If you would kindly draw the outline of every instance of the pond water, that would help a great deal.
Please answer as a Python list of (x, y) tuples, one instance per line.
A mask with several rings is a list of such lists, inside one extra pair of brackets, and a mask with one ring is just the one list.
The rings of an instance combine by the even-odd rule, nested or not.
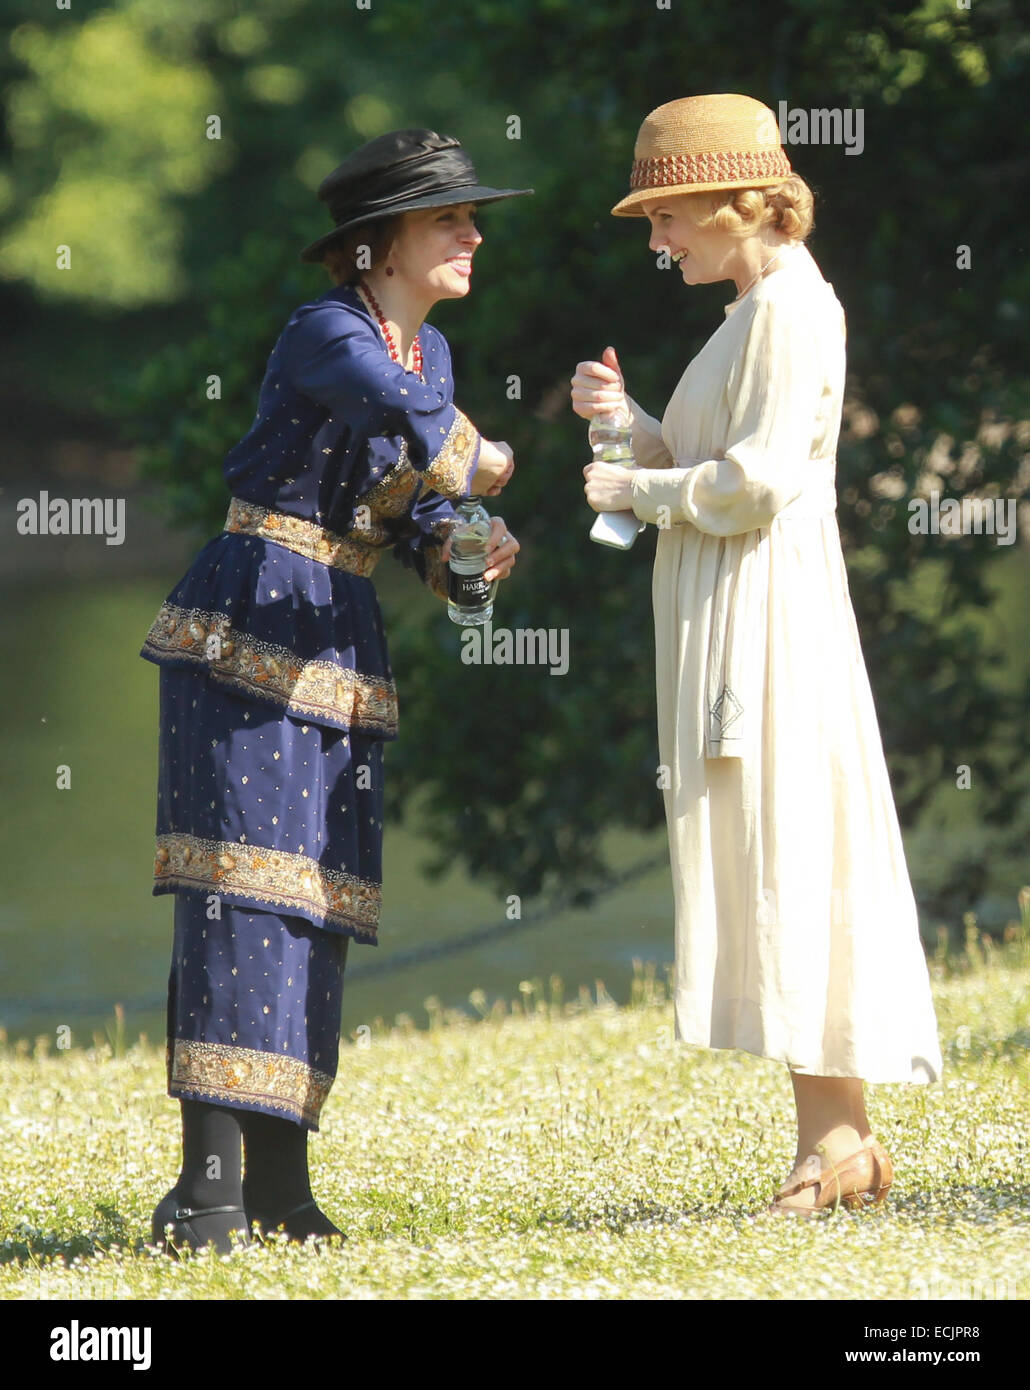
[[(88, 579), (20, 588), (8, 607), (0, 687), (5, 715), (0, 741), (8, 795), (0, 905), (0, 1025), (13, 1037), (55, 1036), (60, 1025), (70, 1026), (74, 1043), (86, 1043), (113, 1021), (115, 1003), (124, 1006), (126, 1036), (163, 1037), (163, 997), (169, 964), (173, 898), (151, 896), (156, 784), (158, 669), (137, 656), (143, 635), (180, 570), (155, 579)], [(621, 888), (592, 909), (568, 911), (535, 925), (511, 924), (503, 936), (426, 961), (403, 964), (412, 948), (451, 940), (480, 927), (506, 927), (504, 899), (456, 870), (432, 883), (417, 871), (430, 850), (411, 829), (387, 823), (384, 846), (384, 902), (378, 947), (353, 946), (348, 957), (343, 1028), (407, 1013), (422, 1027), (429, 1021), (423, 1002), (434, 995), (444, 1007), (467, 1007), (470, 992), (482, 988), (489, 1001), (518, 999), (520, 981), (559, 974), (567, 998), (600, 979), (614, 998), (628, 999), (634, 956), (662, 963), (672, 960), (672, 895), (667, 866)], [(666, 849), (665, 831), (648, 838), (620, 834), (611, 854), (615, 870)], [(70, 767), (70, 787), (58, 789), (58, 766)], [(541, 905), (525, 902), (526, 918)]]

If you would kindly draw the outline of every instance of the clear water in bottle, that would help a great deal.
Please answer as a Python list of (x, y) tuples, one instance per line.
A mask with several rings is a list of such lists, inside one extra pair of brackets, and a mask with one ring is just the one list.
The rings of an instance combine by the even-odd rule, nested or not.
[(484, 624), (491, 619), (498, 578), (488, 583), (484, 578), (487, 556), (490, 549), (491, 521), (489, 514), (477, 498), (473, 497), (459, 503), (457, 509), (458, 521), (452, 530), (448, 577), (448, 616), (458, 625)]
[(594, 417), (589, 426), (589, 442), (595, 461), (611, 462), (631, 467), (633, 462), (632, 443), (632, 430), (628, 421), (625, 425), (618, 423), (618, 418), (614, 412), (604, 416)]
[[(632, 424), (629, 412), (620, 406), (611, 411), (596, 415), (590, 420), (589, 441), (594, 461), (607, 462), (630, 468), (636, 467), (632, 447)], [(597, 543), (624, 550), (631, 547), (644, 524), (630, 511), (600, 512), (596, 518), (589, 537)]]

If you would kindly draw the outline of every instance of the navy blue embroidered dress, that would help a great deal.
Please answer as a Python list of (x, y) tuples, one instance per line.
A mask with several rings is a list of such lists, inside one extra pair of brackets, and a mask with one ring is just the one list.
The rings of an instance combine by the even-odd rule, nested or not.
[(313, 1130), (336, 1073), (343, 969), (349, 940), (376, 945), (380, 905), (384, 743), (398, 737), (398, 700), (371, 570), (388, 549), (444, 601), (447, 575), (439, 553), (455, 513), (451, 500), (468, 496), (482, 437), (453, 402), (450, 356), (444, 336), (428, 324), (419, 331), (424, 361), (420, 377), (393, 363), (377, 324), (354, 288), (338, 286), (294, 312), (270, 355), (253, 426), (223, 463), (231, 498), (224, 531), (206, 544), (163, 604), (139, 654), (160, 665), (160, 729), (154, 894), (176, 894), (175, 929), (168, 1006), (168, 1094), (285, 1116)]

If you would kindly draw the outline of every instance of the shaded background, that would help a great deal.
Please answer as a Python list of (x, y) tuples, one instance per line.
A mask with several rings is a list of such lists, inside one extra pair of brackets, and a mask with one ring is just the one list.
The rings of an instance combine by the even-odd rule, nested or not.
[[(4, 421), (0, 501), (3, 643), (1, 757), (7, 788), (0, 887), (0, 1024), (25, 1037), (68, 1023), (80, 1042), (124, 1006), (126, 1032), (161, 1036), (172, 902), (150, 897), (156, 770), (157, 671), (137, 653), (160, 602), (226, 514), (221, 457), (249, 427), (266, 358), (292, 308), (329, 288), (324, 271), (298, 263), (298, 250), (330, 225), (313, 192), (324, 175), (360, 142), (391, 128), (424, 124), (461, 137), (487, 183), (535, 187), (537, 196), (486, 209), (472, 296), (432, 313), (453, 346), (459, 402), (485, 433), (516, 448), (516, 479), (493, 504), (524, 543), (517, 570), (499, 591), (498, 625), (569, 629), (571, 669), (464, 666), (444, 607), (388, 557), (376, 572), (401, 700), (401, 739), (386, 750), (388, 812), (381, 947), (351, 954), (343, 1028), (407, 1012), (421, 1025), (439, 1004), (484, 1009), (532, 980), (629, 996), (635, 958), (660, 971), (672, 958), (672, 899), (657, 765), (650, 588), (653, 530), (626, 556), (591, 545), (581, 477), (586, 431), (567, 406), (573, 365), (615, 343), (632, 393), (658, 415), (687, 362), (723, 318), (727, 284), (686, 289), (647, 252), (647, 224), (609, 218), (626, 187), (636, 129), (651, 107), (693, 92), (743, 91), (776, 108), (861, 108), (865, 149), (793, 144), (787, 154), (817, 194), (811, 250), (848, 311), (849, 383), (838, 468), (839, 516), (855, 601), (927, 943), (972, 912), (995, 934), (1014, 918), (1030, 832), (1027, 762), (1027, 502), (1030, 396), (1025, 365), (1028, 34), (1008, 2), (888, 4), (833, 0), (592, 4), (567, 0), (460, 4), (373, 0), (371, 9), (314, 0), (76, 0), (71, 10), (4, 0), (0, 79), (7, 126), (0, 158), (0, 391)], [(909, 535), (907, 500), (929, 490), (1021, 499), (1022, 541)], [(16, 503), (45, 489), (53, 496), (126, 498), (127, 539), (18, 535)], [(522, 923), (505, 918), (510, 894), (522, 899)], [(71, 789), (56, 790), (57, 765), (71, 765)], [(972, 789), (956, 789), (957, 766), (970, 766)], [(71, 269), (56, 268), (59, 245), (71, 247)]]

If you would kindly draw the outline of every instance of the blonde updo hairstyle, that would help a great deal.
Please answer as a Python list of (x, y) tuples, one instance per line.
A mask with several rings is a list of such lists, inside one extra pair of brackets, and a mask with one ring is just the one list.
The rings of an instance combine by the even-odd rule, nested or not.
[(692, 221), (701, 230), (712, 230), (738, 237), (754, 236), (767, 226), (794, 241), (806, 241), (814, 224), (812, 192), (801, 177), (793, 174), (779, 184), (766, 187), (723, 190), (685, 195), (687, 209)]

